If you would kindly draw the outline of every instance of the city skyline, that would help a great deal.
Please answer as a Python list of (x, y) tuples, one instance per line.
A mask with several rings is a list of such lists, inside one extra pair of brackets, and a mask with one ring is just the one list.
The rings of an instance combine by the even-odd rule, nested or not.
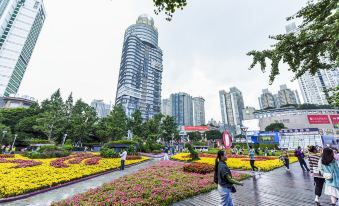
[[(260, 93), (260, 89), (253, 90), (252, 88), (268, 88), (268, 74), (261, 73), (260, 69), (248, 70), (250, 59), (245, 53), (251, 50), (265, 48), (274, 42), (266, 38), (271, 34), (284, 33), (284, 28), (287, 23), (285, 18), (293, 14), (302, 6), (304, 2), (287, 1), (274, 3), (269, 1), (257, 2), (234, 2), (230, 5), (222, 1), (217, 1), (211, 5), (205, 2), (190, 2), (184, 12), (177, 12), (171, 22), (167, 22), (163, 15), (158, 16), (154, 15), (152, 1), (119, 1), (115, 3), (107, 1), (100, 1), (95, 4), (81, 1), (67, 2), (62, 0), (58, 1), (44, 0), (48, 16), (19, 91), (20, 94), (26, 94), (34, 97), (41, 101), (46, 98), (59, 87), (64, 96), (72, 91), (76, 98), (83, 98), (88, 104), (93, 99), (104, 99), (105, 102), (114, 101), (121, 56), (123, 34), (126, 28), (133, 23), (140, 14), (147, 13), (153, 17), (157, 26), (161, 32), (159, 42), (165, 54), (164, 59), (163, 88), (162, 96), (164, 97), (176, 91), (183, 91), (195, 96), (203, 96), (206, 100), (206, 119), (212, 119), (221, 120), (218, 96), (216, 92), (221, 89), (236, 86), (243, 92), (245, 105), (252, 106), (258, 108), (257, 97)], [(284, 70), (272, 87), (274, 89), (291, 80), (293, 76)], [(289, 83), (290, 88), (299, 90), (297, 82)], [(75, 9), (80, 10), (77, 16), (72, 15)], [(229, 28), (236, 28), (238, 32), (230, 32)], [(99, 12), (97, 16), (87, 14), (93, 12)], [(241, 7), (243, 12), (234, 12)], [(94, 25), (95, 29), (88, 29), (90, 25)], [(204, 38), (212, 35), (216, 38)], [(226, 23), (225, 28), (219, 26)], [(201, 24), (206, 28), (201, 30)], [(92, 38), (96, 41), (86, 41)], [(201, 12), (205, 10), (214, 12)], [(59, 16), (62, 9), (63, 15)], [(218, 41), (223, 37), (223, 42)]]

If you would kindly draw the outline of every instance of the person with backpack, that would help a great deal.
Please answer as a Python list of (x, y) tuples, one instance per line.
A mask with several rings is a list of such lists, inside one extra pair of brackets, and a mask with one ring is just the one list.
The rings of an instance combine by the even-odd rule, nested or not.
[(314, 177), (315, 193), (315, 203), (318, 205), (320, 205), (320, 203), (319, 199), (322, 193), (322, 191), (325, 180), (321, 173), (319, 172), (318, 163), (320, 159), (320, 155), (318, 152), (318, 151), (315, 146), (311, 146), (309, 149), (310, 154), (309, 157), (309, 164), (312, 176)]
[(251, 169), (254, 174), (255, 170), (256, 172), (257, 170), (260, 175), (260, 168), (259, 168), (254, 165), (255, 161), (255, 157), (253, 156), (255, 156), (255, 152), (252, 146), (249, 146), (249, 153), (250, 163)]
[(303, 151), (299, 145), (298, 148), (295, 153), (295, 154), (297, 157), (301, 167), (303, 171), (308, 171), (309, 173), (310, 169), (307, 166), (307, 165), (304, 158), (305, 158), (304, 152)]
[(226, 164), (227, 159), (225, 151), (221, 150), (219, 150), (217, 154), (217, 157), (215, 161), (215, 166), (214, 171), (215, 169), (214, 178), (214, 182), (218, 184), (218, 191), (221, 197), (221, 201), (220, 205), (223, 206), (233, 206), (233, 202), (231, 197), (231, 193), (235, 193), (236, 191), (235, 187), (233, 186), (234, 184), (243, 186), (243, 184), (232, 178), (231, 170), (228, 168), (227, 163)]
[(287, 172), (288, 171), (290, 170), (289, 166), (289, 162), (288, 151), (286, 150), (285, 149), (282, 153), (282, 154), (279, 158), (283, 163), (286, 168)]
[(320, 170), (323, 175), (325, 179), (325, 189), (324, 193), (332, 198), (331, 199), (331, 204), (329, 205), (335, 206), (339, 198), (339, 167), (338, 163), (335, 159), (333, 150), (330, 148), (324, 148), (323, 153), (321, 159), (321, 163)]

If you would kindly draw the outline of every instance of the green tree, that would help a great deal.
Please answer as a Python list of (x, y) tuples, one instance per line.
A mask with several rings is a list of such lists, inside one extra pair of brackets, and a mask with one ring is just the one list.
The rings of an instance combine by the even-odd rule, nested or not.
[(196, 131), (197, 132), (188, 132), (187, 135), (189, 136), (189, 140), (194, 142), (202, 140), (202, 136), (201, 133)]
[(41, 108), (43, 112), (38, 115), (36, 121), (36, 125), (32, 128), (43, 133), (46, 135), (49, 141), (53, 140), (57, 140), (61, 138), (65, 131), (65, 125), (66, 119), (65, 110), (65, 106), (60, 93), (60, 92), (59, 88), (54, 94), (52, 94), (51, 98), (46, 100), (42, 102), (42, 104)]
[(0, 124), (0, 145), (5, 144), (10, 144), (13, 138), (12, 136), (11, 129), (11, 128), (3, 124)]
[(218, 130), (209, 130), (211, 131), (206, 131), (205, 133), (206, 137), (208, 140), (221, 139), (222, 137), (222, 133)]
[(336, 87), (331, 89), (328, 91), (333, 93), (334, 94), (328, 97), (328, 102), (334, 107), (339, 107), (339, 86)]
[(280, 131), (280, 130), (285, 128), (285, 125), (282, 123), (273, 123), (269, 125), (265, 128), (265, 131)]
[(164, 11), (166, 16), (167, 16), (166, 20), (170, 21), (172, 19), (173, 15), (173, 14), (177, 9), (181, 9), (182, 10), (187, 4), (186, 0), (153, 0), (154, 4), (154, 5), (156, 8), (154, 11), (157, 15), (163, 11)]
[(110, 114), (107, 118), (107, 125), (110, 136), (111, 139), (116, 140), (120, 140), (127, 136), (127, 118), (123, 108), (122, 105), (119, 104), (114, 106), (113, 109)]
[(270, 60), (271, 64), (270, 80), (270, 84), (272, 84), (276, 76), (279, 75), (279, 62), (287, 63), (290, 71), (292, 71), (295, 75), (295, 79), (298, 78), (306, 72), (309, 72), (313, 75), (319, 70), (323, 69), (328, 70), (337, 68), (339, 65), (338, 48), (339, 40), (338, 36), (339, 28), (339, 20), (338, 0), (309, 0), (306, 6), (300, 10), (293, 16), (287, 18), (287, 20), (300, 19), (302, 20), (302, 24), (298, 27), (298, 32), (278, 35), (269, 37), (272, 39), (277, 41), (276, 42), (271, 49), (260, 51), (253, 50), (246, 54), (253, 57), (253, 62), (249, 68), (252, 68), (259, 63), (263, 72), (267, 69), (266, 60)]
[(128, 121), (128, 128), (132, 131), (133, 135), (140, 136), (142, 136), (143, 130), (143, 122), (140, 110), (136, 110), (132, 115), (132, 116)]
[(82, 144), (84, 140), (89, 140), (91, 135), (93, 135), (94, 125), (97, 121), (97, 114), (95, 110), (90, 106), (86, 103), (84, 102), (80, 99), (81, 100), (77, 100), (72, 110), (71, 119), (70, 117), (70, 122), (72, 126), (72, 129), (70, 133), (71, 139), (75, 142)]
[(177, 133), (178, 133), (177, 129), (177, 125), (175, 120), (174, 117), (169, 116), (165, 116), (162, 123), (161, 128), (162, 133), (161, 134), (162, 139), (167, 143), (171, 142), (170, 141), (175, 139)]
[(150, 119), (148, 120), (143, 124), (144, 131), (143, 134), (144, 139), (149, 141), (151, 142), (155, 142), (159, 136), (161, 132), (161, 121), (163, 117), (164, 116), (160, 113), (155, 115)]

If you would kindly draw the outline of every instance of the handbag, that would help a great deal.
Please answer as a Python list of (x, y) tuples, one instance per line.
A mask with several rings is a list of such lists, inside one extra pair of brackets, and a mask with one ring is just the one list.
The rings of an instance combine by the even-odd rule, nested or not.
[(229, 189), (230, 189), (231, 193), (236, 193), (236, 189), (235, 186), (232, 185)]

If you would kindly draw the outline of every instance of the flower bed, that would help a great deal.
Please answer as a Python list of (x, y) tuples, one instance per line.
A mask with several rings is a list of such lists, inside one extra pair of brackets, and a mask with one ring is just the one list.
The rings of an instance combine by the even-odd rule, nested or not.
[(16, 156), (13, 154), (0, 154), (0, 158), (13, 158)]
[[(120, 158), (101, 158), (95, 155), (92, 157), (85, 160), (78, 164), (66, 164), (64, 161), (56, 162), (61, 165), (65, 163), (68, 167), (61, 167), (57, 168), (53, 165), (51, 167), (51, 162), (63, 158), (54, 159), (35, 159), (34, 161), (20, 155), (16, 155), (15, 158), (16, 163), (10, 162), (3, 158), (0, 158), (0, 161), (5, 160), (7, 161), (0, 164), (0, 198), (10, 197), (45, 188), (57, 185), (77, 179), (113, 169), (120, 167)], [(22, 161), (29, 163), (30, 161), (39, 163), (41, 164), (28, 167), (22, 167), (12, 168)], [(142, 159), (136, 160), (126, 160), (125, 164), (127, 165), (143, 161), (149, 158), (142, 157)], [(71, 159), (75, 157), (70, 156), (66, 158)]]
[(214, 167), (213, 166), (209, 164), (199, 163), (190, 163), (192, 164), (188, 164), (183, 167), (183, 170), (186, 172), (190, 172), (202, 174), (206, 174), (214, 171)]
[(135, 160), (142, 159), (142, 157), (141, 156), (133, 155), (127, 155), (126, 160)]
[[(111, 183), (107, 184), (103, 186), (75, 196), (66, 200), (52, 204), (53, 206), (86, 205), (106, 205), (127, 206), (140, 205), (165, 206), (186, 198), (215, 189), (217, 185), (213, 181), (214, 172), (203, 175), (204, 174), (188, 173), (183, 171), (183, 168), (186, 163), (171, 161), (162, 161), (156, 165), (149, 168), (138, 171), (136, 174), (128, 175), (115, 180)], [(240, 180), (248, 177), (248, 175), (234, 173), (234, 177)]]
[[(269, 171), (279, 167), (283, 166), (282, 160), (281, 162), (278, 157), (275, 157), (257, 156), (254, 158), (258, 161), (255, 162), (255, 166), (259, 167), (262, 171)], [(232, 169), (247, 170), (251, 169), (248, 156), (244, 155), (230, 155), (228, 156), (227, 165)], [(188, 153), (181, 153), (170, 157), (174, 160), (185, 161), (191, 161), (190, 157)], [(194, 162), (210, 164), (210, 165), (214, 165), (215, 163), (215, 157), (205, 157), (199, 156), (201, 160), (194, 161)], [(290, 157), (290, 163), (296, 162), (298, 158), (294, 157)]]

